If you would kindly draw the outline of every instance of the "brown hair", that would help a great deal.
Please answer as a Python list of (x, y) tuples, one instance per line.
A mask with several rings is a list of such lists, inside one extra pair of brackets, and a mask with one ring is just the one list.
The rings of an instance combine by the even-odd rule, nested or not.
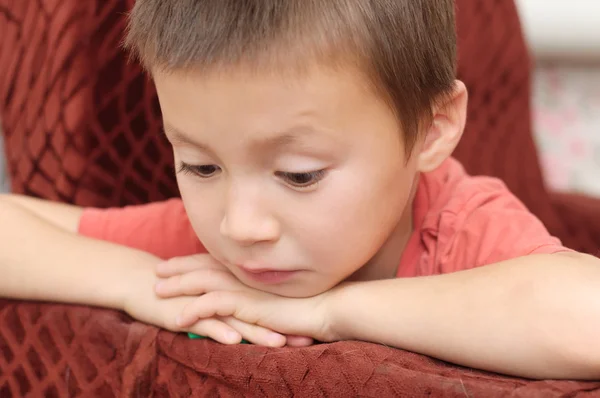
[(329, 65), (347, 66), (350, 61), (363, 72), (397, 115), (405, 136), (407, 151), (412, 149), (424, 120), (430, 120), (432, 107), (437, 100), (451, 92), (455, 78), (456, 42), (454, 15), (454, 0), (137, 0), (130, 14), (128, 29), (124, 44), (149, 72), (154, 69), (170, 71), (190, 69), (224, 68), (242, 65), (259, 69), (302, 67), (313, 61)]

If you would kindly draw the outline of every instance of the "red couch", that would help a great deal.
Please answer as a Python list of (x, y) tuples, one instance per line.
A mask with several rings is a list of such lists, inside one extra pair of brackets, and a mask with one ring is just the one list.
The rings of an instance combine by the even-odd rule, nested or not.
[[(0, 396), (95, 396), (294, 396), (476, 396), (495, 397), (600, 395), (600, 382), (530, 381), (466, 369), (412, 353), (362, 342), (345, 342), (300, 349), (270, 349), (253, 346), (226, 347), (209, 341), (197, 341), (133, 321), (123, 313), (82, 307), (19, 302), (0, 300)], [(154, 88), (137, 65), (129, 63), (119, 48), (126, 13), (134, 0), (62, 0), (26, 1), (0, 0), (0, 112), (13, 191), (83, 205), (108, 206), (150, 202), (177, 195), (170, 151), (160, 132), (161, 124)], [(471, 93), (469, 120), (465, 137), (455, 154), (471, 173), (499, 176), (565, 245), (597, 256), (600, 252), (600, 200), (546, 191), (530, 128), (529, 60), (513, 0), (457, 0), (460, 58), (458, 71)]]

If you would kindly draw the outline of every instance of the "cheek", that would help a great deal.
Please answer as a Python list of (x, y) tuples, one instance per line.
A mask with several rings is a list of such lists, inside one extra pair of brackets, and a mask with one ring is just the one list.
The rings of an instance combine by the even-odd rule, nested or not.
[(180, 176), (178, 179), (179, 190), (191, 224), (198, 238), (210, 253), (216, 246), (220, 232), (220, 209), (218, 204), (220, 201), (207, 190), (198, 188), (200, 184), (195, 184), (186, 176)]
[[(297, 231), (301, 231), (303, 248), (310, 253), (312, 262), (318, 267), (323, 267), (330, 273), (352, 273), (371, 259), (377, 252), (400, 220), (409, 198), (409, 189), (400, 189), (405, 183), (410, 187), (410, 181), (397, 181), (393, 184), (389, 184), (389, 176), (373, 179), (357, 179), (356, 173), (348, 173), (348, 177), (341, 175), (315, 200), (310, 202), (310, 206), (297, 213), (303, 216), (297, 216)], [(401, 177), (396, 175), (396, 179)]]

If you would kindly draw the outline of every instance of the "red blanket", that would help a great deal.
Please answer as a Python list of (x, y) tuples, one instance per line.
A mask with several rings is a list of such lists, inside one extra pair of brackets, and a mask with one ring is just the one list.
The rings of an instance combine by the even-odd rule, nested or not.
[(356, 342), (326, 344), (300, 349), (270, 349), (252, 345), (226, 346), (207, 340), (191, 340), (182, 334), (175, 334), (136, 322), (118, 312), (69, 306), (0, 301), (0, 398), (28, 396), (35, 397), (203, 397), (287, 397), (362, 396), (371, 397), (410, 396), (461, 397), (549, 397), (600, 396), (600, 382), (533, 381), (496, 375), (455, 366), (427, 357), (375, 344)]

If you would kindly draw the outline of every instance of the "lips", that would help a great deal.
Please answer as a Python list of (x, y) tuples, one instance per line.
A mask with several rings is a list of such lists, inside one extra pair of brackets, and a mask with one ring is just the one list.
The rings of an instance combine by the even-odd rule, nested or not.
[(285, 271), (273, 269), (265, 268), (252, 268), (244, 266), (238, 266), (248, 278), (260, 283), (267, 284), (277, 284), (285, 282), (294, 277), (299, 271)]

